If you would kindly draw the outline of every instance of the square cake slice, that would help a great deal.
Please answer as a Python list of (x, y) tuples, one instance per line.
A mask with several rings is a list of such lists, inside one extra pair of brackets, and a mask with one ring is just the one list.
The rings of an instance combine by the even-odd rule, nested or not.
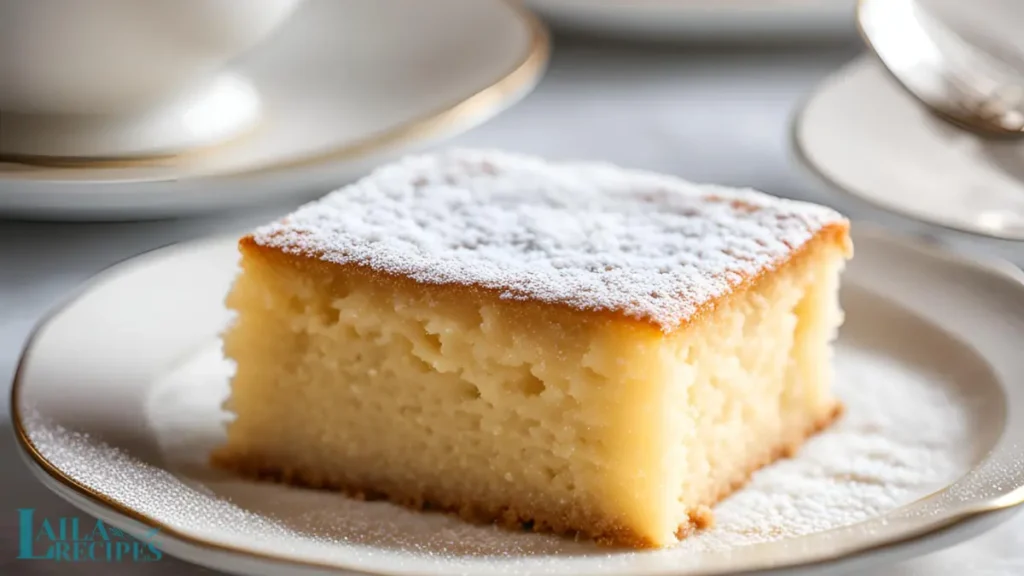
[(242, 270), (227, 300), (238, 317), (223, 339), (226, 355), (238, 365), (226, 407), (234, 415), (214, 462), (246, 474), (459, 513), (465, 517), (591, 537), (603, 543), (636, 547), (665, 547), (711, 521), (710, 507), (743, 485), (754, 471), (791, 452), (837, 416), (840, 406), (831, 390), (830, 347), (842, 318), (837, 299), (840, 271), (852, 251), (846, 219), (829, 209), (749, 191), (691, 184), (676, 178), (595, 163), (557, 163), (496, 151), (457, 150), (403, 159), (241, 239)]

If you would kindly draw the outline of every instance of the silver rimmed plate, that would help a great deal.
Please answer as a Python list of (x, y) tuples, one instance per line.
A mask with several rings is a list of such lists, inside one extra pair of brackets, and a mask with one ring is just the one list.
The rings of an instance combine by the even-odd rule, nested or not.
[(441, 514), (418, 513), (380, 502), (355, 502), (334, 494), (242, 481), (207, 468), (205, 455), (222, 438), (220, 405), (231, 368), (220, 356), (217, 334), (228, 317), (221, 303), (234, 274), (237, 257), (233, 237), (177, 245), (134, 258), (101, 274), (38, 327), (24, 352), (13, 389), (12, 419), (25, 460), (38, 478), (59, 495), (105, 521), (141, 536), (159, 527), (156, 544), (165, 552), (199, 564), (243, 574), (315, 574), (344, 570), (377, 574), (482, 574), (571, 573), (653, 575), (729, 574), (770, 569), (827, 574), (924, 553), (968, 538), (1006, 518), (1012, 507), (1024, 500), (1024, 278), (1010, 266), (974, 263), (940, 251), (855, 225), (856, 255), (846, 274), (843, 301), (847, 316), (837, 347), (838, 390), (848, 408), (842, 421), (807, 444), (794, 459), (779, 462), (758, 473), (749, 485), (717, 507), (718, 525), (669, 550), (641, 552), (605, 549), (571, 539), (466, 524)]
[(262, 96), (263, 120), (253, 131), (229, 143), (176, 156), (117, 161), (0, 162), (0, 216), (68, 220), (118, 220), (177, 216), (258, 203), (296, 201), (316, 197), (388, 160), (454, 136), (500, 113), (531, 90), (544, 72), (549, 52), (548, 33), (541, 22), (513, 0), (346, 0), (308, 0), (272, 39), (236, 64), (234, 69), (249, 79)]
[(799, 161), (832, 188), (882, 208), (922, 222), (1005, 240), (1024, 240), (1024, 141), (986, 139), (954, 126), (930, 112), (895, 81), (875, 58), (864, 56), (852, 62), (825, 80), (810, 96), (795, 116), (792, 137)]

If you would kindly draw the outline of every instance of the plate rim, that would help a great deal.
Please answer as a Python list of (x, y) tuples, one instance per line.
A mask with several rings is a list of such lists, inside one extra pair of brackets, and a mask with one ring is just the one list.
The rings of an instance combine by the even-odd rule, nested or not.
[[(303, 560), (270, 552), (249, 550), (238, 546), (209, 541), (167, 525), (157, 518), (141, 513), (74, 479), (62, 471), (38, 450), (28, 434), (21, 411), (20, 394), (29, 360), (38, 338), (60, 315), (111, 277), (161, 253), (217, 244), (237, 239), (238, 234), (225, 233), (183, 241), (170, 242), (122, 259), (103, 268), (73, 290), (44, 313), (32, 328), (19, 355), (9, 397), (9, 415), (18, 451), (40, 483), (81, 510), (76, 498), (113, 516), (160, 530), (161, 535), (205, 553), (226, 554), (251, 561), (268, 562), (283, 568), (351, 573), (357, 576), (383, 576), (392, 572), (371, 571), (324, 562)], [(808, 561), (781, 564), (739, 572), (726, 572), (716, 569), (687, 573), (687, 576), (720, 576), (727, 573), (760, 576), (830, 567), (866, 555), (890, 552), (909, 546), (925, 544), (930, 538), (940, 536), (955, 529), (986, 524), (995, 525), (994, 517), (1005, 518), (1024, 507), (1024, 483), (1008, 492), (974, 502), (952, 514), (937, 517), (894, 539), (858, 546)], [(854, 221), (858, 236), (869, 237), (876, 242), (893, 244), (921, 255), (989, 277), (1011, 282), (1024, 293), (1024, 270), (1000, 259), (964, 255), (940, 246), (890, 231), (878, 225)], [(910, 506), (944, 493), (963, 480), (963, 475), (945, 486), (904, 505)]]
[[(461, 126), (496, 115), (539, 82), (549, 63), (552, 51), (550, 31), (542, 19), (518, 0), (493, 0), (495, 5), (504, 7), (529, 35), (526, 49), (513, 65), (487, 86), (473, 93), (393, 127), (334, 148), (317, 151), (302, 157), (272, 161), (255, 167), (198, 174), (173, 174), (154, 178), (116, 180), (106, 179), (94, 180), (86, 178), (68, 180), (54, 179), (46, 176), (48, 171), (71, 167), (87, 169), (91, 166), (106, 168), (130, 168), (143, 166), (154, 161), (152, 157), (133, 159), (90, 159), (60, 158), (50, 162), (26, 162), (0, 156), (0, 182), (9, 179), (34, 185), (54, 184), (64, 186), (80, 184), (137, 184), (150, 185), (170, 182), (215, 183), (223, 181), (274, 175), (298, 169), (307, 169), (346, 160), (366, 158), (374, 154), (439, 138)], [(23, 170), (31, 171), (32, 177), (22, 179), (16, 175)], [(184, 157), (191, 153), (186, 152), (175, 156)], [(4, 164), (15, 168), (4, 169)]]

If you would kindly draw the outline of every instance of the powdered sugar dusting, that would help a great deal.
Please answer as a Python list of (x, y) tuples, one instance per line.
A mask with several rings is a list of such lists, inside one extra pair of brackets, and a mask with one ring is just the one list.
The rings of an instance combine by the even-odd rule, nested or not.
[(385, 273), (408, 276), (422, 283), (474, 285), (501, 291), (502, 297), (564, 303), (582, 310), (608, 310), (652, 322), (668, 332), (687, 320), (704, 302), (722, 295), (748, 277), (777, 264), (826, 225), (844, 221), (841, 215), (824, 207), (772, 197), (758, 192), (694, 184), (672, 177), (595, 163), (550, 163), (532, 157), (496, 151), (458, 150), (404, 159), (254, 232), (256, 244), (341, 264), (360, 264)]

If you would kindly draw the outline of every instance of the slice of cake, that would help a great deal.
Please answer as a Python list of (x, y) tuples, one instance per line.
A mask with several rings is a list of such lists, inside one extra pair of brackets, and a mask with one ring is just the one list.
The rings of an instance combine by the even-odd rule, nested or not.
[(755, 470), (795, 450), (807, 437), (833, 421), (840, 409), (831, 387), (830, 343), (842, 318), (836, 301), (840, 271), (851, 252), (847, 221), (832, 210), (749, 191), (694, 185), (675, 178), (591, 163), (556, 164), (501, 152), (456, 151), (404, 159), (241, 239), (242, 271), (227, 300), (238, 319), (225, 335), (225, 353), (238, 364), (227, 407), (235, 416), (214, 461), (244, 473), (459, 513), (468, 518), (584, 535), (605, 543), (638, 547), (666, 546), (711, 521), (710, 507), (744, 484)]

